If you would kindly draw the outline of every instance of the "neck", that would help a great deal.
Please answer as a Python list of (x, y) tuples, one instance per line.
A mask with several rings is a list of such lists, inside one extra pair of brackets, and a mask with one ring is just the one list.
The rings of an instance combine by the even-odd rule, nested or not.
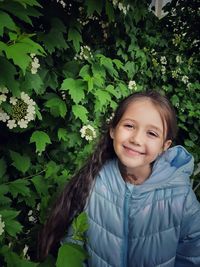
[(124, 179), (125, 182), (128, 182), (137, 185), (139, 185), (145, 182), (149, 177), (152, 171), (151, 166), (148, 167), (150, 168), (145, 169), (142, 171), (137, 171), (136, 169), (132, 170), (130, 170), (124, 165), (120, 162), (119, 163), (119, 169), (123, 179)]

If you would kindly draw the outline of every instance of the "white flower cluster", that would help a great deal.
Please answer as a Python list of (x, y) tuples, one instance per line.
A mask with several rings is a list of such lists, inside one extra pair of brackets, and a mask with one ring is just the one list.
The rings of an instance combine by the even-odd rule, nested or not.
[(90, 47), (86, 45), (87, 46), (81, 46), (80, 49), (80, 53), (75, 55), (74, 59), (76, 60), (80, 59), (78, 60), (86, 60), (93, 57), (93, 55), (92, 55)]
[(137, 90), (137, 85), (135, 81), (134, 80), (130, 80), (128, 86), (129, 89), (132, 90)]
[(77, 20), (80, 24), (84, 26), (86, 25), (91, 21), (96, 21), (100, 19), (96, 16), (92, 15), (91, 15), (86, 18), (85, 20), (83, 12), (84, 14), (84, 9), (83, 7), (79, 7), (80, 15), (81, 13), (81, 18), (78, 18)]
[(66, 7), (66, 3), (62, 0), (56, 0), (57, 3), (61, 4), (64, 9)]
[(167, 72), (166, 71), (167, 60), (165, 56), (161, 56), (160, 61), (162, 66), (161, 67), (161, 72), (163, 75)]
[(81, 137), (86, 139), (87, 141), (91, 141), (96, 138), (96, 132), (93, 126), (89, 125), (85, 125), (80, 129)]
[(30, 256), (27, 254), (29, 253), (27, 253), (29, 248), (27, 244), (25, 244), (23, 251), (23, 255), (26, 259), (30, 260)]
[(174, 39), (173, 37), (172, 42), (175, 46), (179, 46), (178, 45), (181, 41), (181, 35), (179, 34), (174, 34)]
[(113, 112), (110, 117), (105, 120), (107, 121), (105, 122), (110, 123), (114, 116), (115, 115), (114, 112)]
[(176, 79), (181, 72), (181, 70), (182, 69), (178, 68), (172, 71), (172, 77)]
[(176, 57), (176, 61), (179, 65), (180, 64), (183, 62), (181, 56), (177, 55)]
[(187, 88), (190, 89), (191, 83), (189, 81), (189, 77), (185, 75), (183, 76), (182, 76), (181, 80), (186, 86), (187, 84)]
[(126, 5), (122, 5), (124, 4), (119, 0), (112, 0), (113, 6), (119, 7), (118, 8), (119, 10), (123, 12), (124, 15), (126, 15), (130, 8), (130, 5), (129, 4), (125, 6)]
[(108, 31), (109, 23), (108, 22), (106, 23), (103, 21), (99, 21), (99, 23), (102, 29), (103, 33), (104, 40), (106, 40), (108, 37)]
[(161, 56), (160, 60), (162, 65), (166, 65), (167, 64), (167, 60), (165, 56)]
[[(35, 112), (35, 107), (36, 103), (24, 92), (21, 92), (20, 98), (14, 97), (10, 97), (9, 103), (11, 104), (11, 113), (9, 114), (5, 112), (1, 107), (0, 110), (0, 121), (6, 122), (9, 129), (12, 129), (18, 126), (21, 128), (27, 128), (29, 122), (33, 120), (34, 120), (36, 111)], [(2, 102), (6, 101), (7, 97), (1, 97), (3, 95), (5, 95), (5, 92), (8, 93), (8, 90), (4, 87), (5, 88), (0, 88), (0, 98), (4, 100), (0, 102), (0, 106)]]
[(5, 225), (4, 221), (2, 219), (2, 215), (0, 215), (0, 237), (2, 235), (4, 231)]
[(37, 218), (33, 216), (33, 210), (30, 210), (28, 213), (28, 218), (29, 222), (33, 222), (33, 223), (37, 222)]
[(31, 55), (30, 53), (31, 59), (32, 57), (31, 68), (31, 72), (32, 74), (36, 74), (38, 70), (39, 66), (40, 68), (39, 59), (35, 56), (36, 55), (32, 53)]

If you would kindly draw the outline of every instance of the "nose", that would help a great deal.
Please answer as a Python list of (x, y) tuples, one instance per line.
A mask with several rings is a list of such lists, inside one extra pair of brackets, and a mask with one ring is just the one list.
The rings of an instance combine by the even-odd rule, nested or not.
[(143, 141), (144, 141), (144, 137), (141, 131), (139, 130), (135, 130), (132, 134), (130, 138), (130, 142), (136, 145), (142, 145)]

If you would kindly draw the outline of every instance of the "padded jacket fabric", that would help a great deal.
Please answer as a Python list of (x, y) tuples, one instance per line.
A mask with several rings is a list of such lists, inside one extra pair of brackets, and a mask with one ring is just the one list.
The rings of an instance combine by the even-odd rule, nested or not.
[(169, 149), (155, 161), (151, 176), (141, 185), (136, 186), (128, 183), (125, 183), (120, 173), (117, 160), (110, 160), (103, 167), (96, 178), (95, 183), (87, 203), (86, 210), (89, 220), (89, 228), (87, 232), (87, 247), (89, 255), (88, 264), (89, 267), (188, 267), (193, 266), (200, 267), (200, 205), (195, 196), (191, 188), (189, 177), (193, 170), (193, 157), (181, 146), (177, 146)]

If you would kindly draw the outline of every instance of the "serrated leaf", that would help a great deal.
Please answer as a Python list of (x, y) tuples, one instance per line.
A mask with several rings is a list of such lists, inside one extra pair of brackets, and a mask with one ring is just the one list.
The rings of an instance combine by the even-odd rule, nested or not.
[(61, 86), (61, 89), (64, 90), (69, 91), (69, 93), (73, 101), (77, 104), (83, 99), (85, 98), (84, 90), (85, 86), (85, 84), (82, 80), (76, 79), (78, 80), (75, 80), (71, 78), (68, 78), (64, 80)]
[(4, 195), (8, 193), (9, 189), (8, 185), (2, 184), (1, 183), (0, 190), (0, 206), (4, 206), (10, 203), (11, 201), (11, 199), (9, 197), (5, 196)]
[(117, 98), (119, 98), (119, 92), (115, 89), (113, 85), (109, 85), (106, 87), (106, 91), (107, 91), (113, 95)]
[(19, 66), (22, 70), (24, 74), (27, 68), (31, 62), (32, 61), (28, 53), (30, 53), (30, 50), (28, 45), (26, 44), (20, 43), (16, 43), (6, 47), (5, 53), (8, 59), (12, 59), (15, 65)]
[(48, 194), (48, 187), (45, 181), (44, 180), (43, 176), (39, 175), (35, 176), (31, 179), (31, 180), (35, 187), (37, 192), (40, 196), (40, 197), (44, 196)]
[(51, 144), (51, 141), (49, 137), (45, 132), (41, 131), (36, 131), (31, 135), (30, 142), (31, 143), (35, 143), (36, 145), (36, 152), (40, 153), (40, 154), (44, 151), (45, 151), (46, 146), (47, 144)]
[(100, 103), (102, 107), (103, 106), (108, 104), (107, 103), (111, 101), (111, 97), (109, 93), (107, 91), (103, 90), (100, 90), (100, 89), (95, 92), (96, 97)]
[(110, 22), (113, 21), (114, 21), (114, 11), (113, 6), (110, 2), (109, 0), (106, 0), (106, 13), (108, 17)]
[(0, 178), (2, 178), (6, 172), (7, 166), (5, 161), (4, 158), (0, 158)]
[(68, 41), (72, 41), (75, 49), (77, 53), (78, 51), (79, 53), (80, 48), (80, 44), (82, 41), (82, 37), (80, 33), (74, 28), (69, 28), (68, 35)]
[(5, 27), (11, 30), (15, 31), (17, 27), (16, 26), (14, 22), (10, 16), (6, 13), (2, 11), (0, 11), (0, 22), (1, 20), (0, 27), (0, 36), (3, 36), (3, 32), (4, 28)]
[(64, 34), (66, 32), (66, 28), (62, 21), (61, 20), (57, 18), (53, 18), (51, 24), (52, 27), (48, 33), (42, 36), (42, 41), (44, 44), (46, 49), (50, 54), (54, 52), (56, 49), (56, 48), (61, 50), (69, 48), (68, 47), (66, 40), (66, 36), (65, 38)]
[(64, 128), (59, 128), (58, 131), (58, 138), (61, 142), (61, 140), (66, 141), (68, 140), (68, 136), (67, 138), (68, 133), (66, 129)]
[(0, 84), (2, 84), (8, 87), (14, 96), (19, 96), (20, 94), (19, 86), (19, 82), (15, 79), (15, 75), (17, 74), (16, 69), (13, 64), (10, 63), (6, 58), (2, 57), (0, 57), (1, 74), (0, 77)]
[[(83, 266), (83, 262), (87, 257), (85, 251), (79, 245), (75, 244), (64, 244), (59, 248), (57, 261), (56, 262), (56, 267), (81, 267)], [(67, 258), (67, 262), (66, 260)]]
[(118, 76), (118, 73), (115, 69), (113, 65), (113, 63), (111, 59), (104, 56), (101, 56), (100, 61), (101, 65), (105, 67), (109, 73), (113, 76)]
[(24, 173), (25, 173), (29, 170), (31, 161), (30, 162), (30, 157), (26, 155), (22, 155), (17, 152), (13, 151), (10, 150), (10, 154), (12, 161), (13, 159), (12, 165), (18, 170)]
[(95, 11), (100, 15), (103, 7), (103, 3), (102, 1), (86, 0), (85, 0), (85, 4), (87, 7), (87, 14), (88, 16), (92, 15)]
[(31, 57), (29, 56), (31, 52), (32, 53), (42, 55), (45, 53), (43, 48), (38, 44), (36, 43), (26, 36), (19, 36), (21, 37), (20, 42), (17, 42), (7, 46), (5, 50), (6, 55), (8, 59), (12, 59), (14, 63), (15, 64), (21, 68), (24, 74), (26, 70), (32, 61)]
[(32, 74), (29, 72), (27, 72), (25, 76), (25, 79), (23, 83), (22, 84), (22, 88), (26, 88), (28, 90), (32, 91), (34, 90), (37, 95), (40, 95), (44, 93), (45, 89), (43, 85), (43, 81), (39, 75), (38, 73), (34, 74)]
[(5, 231), (10, 235), (14, 237), (15, 237), (17, 233), (21, 232), (22, 228), (22, 225), (15, 219), (19, 213), (18, 211), (12, 210), (0, 210), (0, 214), (2, 215), (2, 218), (5, 223)]
[(86, 65), (84, 65), (81, 69), (79, 73), (80, 77), (82, 77), (84, 80), (84, 77), (90, 75), (90, 67), (87, 63)]
[(123, 68), (123, 64), (120, 60), (116, 59), (115, 60), (114, 58), (113, 63), (116, 65), (117, 69), (122, 69)]
[(88, 226), (89, 227), (87, 214), (84, 212), (83, 212), (79, 214), (78, 217), (75, 218), (72, 223), (73, 232), (73, 236), (72, 238), (76, 240), (84, 241), (85, 240), (84, 233), (88, 230)]
[(65, 103), (62, 99), (57, 96), (55, 97), (53, 97), (46, 101), (44, 105), (49, 108), (50, 108), (50, 111), (53, 116), (57, 117), (62, 116), (60, 117), (64, 118), (67, 112), (67, 108)]
[(75, 117), (80, 119), (83, 123), (86, 123), (88, 121), (88, 117), (87, 116), (88, 112), (86, 108), (84, 106), (80, 105), (73, 105), (72, 107), (72, 111)]
[[(5, 266), (10, 267), (37, 267), (38, 265), (38, 263), (32, 262), (29, 260), (23, 259), (22, 260), (20, 256), (13, 252), (7, 249), (7, 251), (3, 254), (6, 262), (8, 264)], [(5, 249), (3, 250), (5, 251)]]
[(29, 183), (27, 180), (23, 179), (18, 179), (9, 183), (9, 190), (13, 197), (17, 197), (19, 194), (23, 196), (29, 196), (30, 194)]
[[(16, 1), (4, 1), (4, 2), (1, 7), (3, 9), (7, 11), (8, 13), (13, 15), (19, 19), (28, 23), (31, 25), (32, 25), (32, 21), (31, 21), (30, 17), (39, 17), (41, 14), (37, 9), (31, 6), (31, 4), (27, 9), (24, 5), (24, 9), (22, 6), (22, 1), (18, 1), (14, 0)], [(31, 0), (29, 0), (29, 3), (31, 3)], [(39, 3), (38, 6), (40, 6)], [(19, 2), (21, 3), (16, 3)]]
[(58, 170), (59, 172), (60, 167), (57, 163), (51, 160), (51, 162), (50, 160), (46, 166), (45, 178), (47, 178), (57, 175)]

